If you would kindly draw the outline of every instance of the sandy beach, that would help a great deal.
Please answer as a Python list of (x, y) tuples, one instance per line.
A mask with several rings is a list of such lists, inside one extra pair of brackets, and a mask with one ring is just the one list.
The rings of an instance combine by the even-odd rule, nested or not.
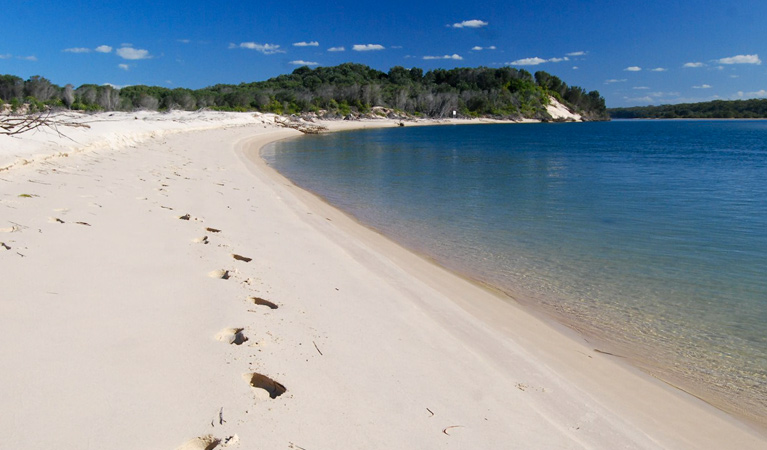
[[(545, 320), (492, 291), (453, 274), (363, 226), (270, 169), (258, 155), (262, 145), (301, 133), (275, 125), (272, 114), (208, 113), (121, 113), (88, 117), (89, 128), (61, 128), (64, 137), (48, 130), (0, 139), (0, 265), (4, 283), (0, 300), (0, 431), (5, 449), (212, 449), (443, 448), (755, 449), (767, 447), (767, 434), (623, 363), (620, 358), (599, 351), (574, 332)], [(331, 130), (397, 126), (394, 120), (323, 122)]]

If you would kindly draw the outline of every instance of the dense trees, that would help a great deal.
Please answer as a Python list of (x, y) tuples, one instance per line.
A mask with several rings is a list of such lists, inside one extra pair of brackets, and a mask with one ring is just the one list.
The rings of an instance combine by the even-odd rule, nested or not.
[(130, 110), (139, 109), (160, 110), (205, 108), (241, 111), (254, 110), (279, 113), (323, 112), (328, 115), (345, 116), (351, 113), (368, 113), (373, 106), (384, 106), (404, 113), (434, 117), (448, 117), (455, 111), (462, 117), (491, 116), (509, 118), (529, 117), (549, 119), (545, 109), (551, 95), (589, 119), (598, 120), (607, 118), (604, 100), (597, 91), (587, 92), (580, 87), (569, 86), (557, 77), (544, 72), (538, 72), (533, 76), (528, 71), (507, 67), (495, 69), (483, 67), (474, 68), (438, 69), (426, 72), (418, 68), (393, 67), (386, 73), (361, 64), (347, 63), (335, 67), (301, 68), (265, 81), (232, 85), (216, 85), (197, 90), (167, 88), (152, 86), (130, 86), (118, 90), (110, 86), (83, 85), (75, 89), (70, 85), (61, 88), (38, 76), (25, 81), (12, 75), (0, 76), (0, 102), (29, 103), (33, 109), (56, 106), (82, 110)]
[(725, 101), (721, 100), (709, 102), (654, 106), (608, 109), (610, 116), (614, 118), (722, 118), (767, 118), (767, 99), (752, 99), (748, 100)]

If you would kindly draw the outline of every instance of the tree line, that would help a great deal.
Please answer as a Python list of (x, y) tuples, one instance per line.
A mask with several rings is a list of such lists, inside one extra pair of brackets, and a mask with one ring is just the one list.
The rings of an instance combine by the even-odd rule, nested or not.
[(84, 111), (179, 110), (194, 110), (202, 108), (231, 111), (257, 111), (284, 114), (318, 113), (328, 117), (370, 113), (373, 106), (382, 106), (404, 114), (436, 118), (453, 116), (453, 110), (462, 117), (531, 118), (551, 120), (545, 108), (552, 96), (589, 120), (608, 120), (604, 99), (597, 91), (587, 91), (577, 86), (569, 86), (559, 78), (542, 71), (531, 74), (527, 71), (506, 67), (496, 69), (484, 67), (472, 68), (438, 69), (425, 72), (419, 68), (392, 67), (387, 73), (360, 64), (346, 63), (337, 66), (316, 68), (300, 67), (291, 72), (265, 81), (238, 84), (220, 84), (196, 90), (139, 85), (118, 88), (108, 85), (85, 84), (76, 88), (71, 84), (61, 87), (40, 76), (33, 76), (27, 80), (11, 75), (0, 75), (0, 104), (8, 102), (13, 110), (25, 104), (34, 111), (49, 108), (64, 108)]
[(663, 119), (686, 118), (767, 118), (767, 99), (752, 99), (750, 100), (735, 100), (731, 101), (719, 100), (708, 102), (667, 105), (608, 109), (609, 117), (619, 119)]

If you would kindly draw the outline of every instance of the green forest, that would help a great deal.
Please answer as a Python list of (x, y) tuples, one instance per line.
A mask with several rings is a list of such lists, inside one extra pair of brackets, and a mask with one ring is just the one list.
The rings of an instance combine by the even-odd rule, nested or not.
[(433, 118), (450, 117), (455, 110), (460, 117), (533, 118), (547, 121), (551, 119), (545, 109), (551, 95), (588, 120), (609, 120), (604, 99), (597, 90), (588, 92), (577, 86), (569, 86), (559, 78), (542, 71), (534, 73), (507, 67), (497, 69), (484, 67), (472, 68), (438, 69), (425, 72), (418, 68), (393, 67), (387, 73), (360, 64), (346, 63), (332, 67), (299, 67), (291, 73), (264, 81), (238, 84), (220, 84), (196, 90), (138, 85), (118, 89), (108, 85), (85, 84), (76, 88), (71, 84), (61, 87), (40, 76), (34, 76), (26, 80), (13, 75), (0, 75), (0, 105), (7, 104), (15, 111), (26, 104), (30, 112), (59, 108), (84, 111), (181, 110), (209, 109), (231, 111), (256, 111), (283, 114), (315, 113), (327, 118), (352, 116), (369, 113), (374, 106), (389, 108), (401, 114)]
[(719, 100), (708, 102), (653, 106), (622, 108), (612, 108), (607, 110), (611, 118), (620, 119), (663, 119), (686, 118), (767, 118), (767, 99), (752, 99), (750, 100), (739, 100), (729, 101)]

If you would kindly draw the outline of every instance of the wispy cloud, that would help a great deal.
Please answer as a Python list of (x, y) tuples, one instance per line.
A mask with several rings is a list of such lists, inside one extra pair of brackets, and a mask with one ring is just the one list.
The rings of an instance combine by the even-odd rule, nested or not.
[(280, 45), (267, 43), (263, 44), (252, 42), (243, 42), (238, 45), (236, 44), (230, 44), (229, 47), (230, 49), (235, 48), (243, 48), (257, 51), (266, 55), (269, 55), (279, 53), (285, 53), (285, 50), (280, 49)]
[(573, 70), (577, 70), (580, 68), (577, 66), (573, 66), (572, 68)]
[(313, 41), (309, 42), (301, 41), (303, 42), (297, 42), (292, 44), (293, 46), (298, 47), (316, 47), (320, 45), (317, 41)]
[(385, 47), (379, 44), (356, 44), (351, 48), (355, 51), (374, 51), (383, 50), (386, 48)]
[(118, 64), (118, 68), (119, 68), (123, 70), (129, 70), (129, 65), (127, 64)]
[(0, 59), (8, 59), (12, 58), (12, 55), (10, 54), (0, 54)]
[(539, 57), (534, 57), (530, 58), (525, 58), (516, 60), (506, 64), (506, 65), (529, 66), (533, 66), (549, 62), (555, 62), (553, 63), (570, 60), (568, 57), (544, 59)]
[(655, 68), (649, 70), (652, 72), (666, 72), (668, 69), (660, 67)]
[(454, 55), (433, 56), (424, 56), (423, 59), (426, 60), (464, 60), (461, 56), (457, 54), (452, 54)]
[(327, 49), (328, 52), (343, 52), (347, 49), (344, 48), (346, 47), (340, 46), (336, 47), (332, 47)]
[(626, 68), (625, 67), (624, 71), (637, 72), (642, 70), (641, 67), (637, 66), (631, 66)]
[(491, 50), (496, 50), (496, 46), (480, 47), (482, 46), (475, 46), (471, 49), (474, 51)]
[(63, 50), (63, 52), (74, 53), (88, 53), (92, 50), (91, 49), (82, 47), (77, 47), (73, 48), (68, 48)]
[(566, 54), (567, 56), (574, 57), (580, 56), (584, 56), (588, 53), (585, 51), (577, 51), (575, 52), (571, 52)]
[(320, 64), (316, 62), (315, 62), (300, 60), (293, 60), (295, 61), (290, 61), (289, 64), (303, 66), (315, 66)]
[(697, 68), (705, 66), (705, 64), (701, 62), (688, 62), (683, 65), (683, 67), (688, 68)]
[(116, 50), (116, 54), (122, 58), (128, 60), (139, 60), (148, 59), (152, 58), (148, 50), (142, 49), (138, 49), (131, 47), (122, 47)]
[(96, 53), (97, 52), (102, 53), (109, 53), (114, 49), (110, 46), (106, 45), (101, 45), (95, 48)]
[(488, 25), (489, 23), (481, 20), (475, 19), (467, 20), (447, 26), (454, 28), (480, 28)]
[(752, 55), (738, 55), (730, 57), (722, 58), (715, 61), (721, 64), (751, 64), (760, 65), (762, 61), (759, 58), (757, 53)]
[(708, 89), (712, 88), (712, 86), (707, 84), (701, 84), (703, 85), (693, 86), (692, 87), (692, 88), (697, 89)]
[(764, 89), (760, 89), (762, 90), (752, 92), (748, 92), (738, 91), (738, 97), (743, 98), (758, 98), (767, 97), (767, 90)]
[(32, 55), (30, 56), (18, 56), (17, 58), (22, 60), (31, 61), (36, 61), (38, 60), (36, 56)]
[(637, 90), (648, 90), (651, 88), (644, 86), (637, 86), (632, 88), (632, 89)]
[(180, 43), (187, 44), (188, 44), (192, 41), (188, 39), (177, 39), (176, 41)]
[(625, 82), (628, 80), (626, 79), (609, 79), (605, 81), (605, 84), (611, 84), (616, 83)]

